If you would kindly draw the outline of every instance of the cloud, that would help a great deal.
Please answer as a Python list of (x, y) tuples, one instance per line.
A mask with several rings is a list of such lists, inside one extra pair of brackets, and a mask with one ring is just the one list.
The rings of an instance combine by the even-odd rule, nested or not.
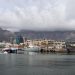
[(24, 29), (28, 30), (26, 29), (31, 30), (52, 30), (50, 31), (59, 30), (75, 30), (75, 10), (74, 12), (75, 4), (74, 6), (75, 2), (74, 0), (60, 0), (62, 1), (58, 0), (17, 0), (19, 1), (15, 0), (2, 0), (2, 1), (0, 0), (0, 27), (5, 28), (9, 30), (13, 30), (11, 31)]
[(75, 7), (75, 0), (70, 0), (68, 1), (67, 2), (67, 7), (66, 11), (67, 15), (67, 19), (75, 19), (75, 9), (74, 11)]

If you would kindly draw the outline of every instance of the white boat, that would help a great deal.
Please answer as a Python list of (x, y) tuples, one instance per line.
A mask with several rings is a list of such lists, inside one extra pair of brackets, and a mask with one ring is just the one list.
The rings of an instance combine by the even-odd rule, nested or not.
[(25, 51), (34, 52), (38, 52), (42, 49), (38, 46), (35, 46), (31, 44), (32, 45), (28, 45), (30, 46), (24, 48)]
[(4, 54), (8, 54), (8, 52), (6, 51), (4, 51)]

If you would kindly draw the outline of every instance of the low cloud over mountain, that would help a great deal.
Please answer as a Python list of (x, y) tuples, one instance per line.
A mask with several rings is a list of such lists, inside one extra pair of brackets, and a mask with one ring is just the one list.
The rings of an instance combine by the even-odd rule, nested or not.
[(5, 30), (1, 28), (0, 29), (0, 41), (11, 41), (11, 36), (14, 40), (15, 36), (20, 35), (21, 35), (26, 38), (29, 39), (46, 39), (59, 40), (68, 40), (75, 41), (75, 31), (37, 31), (27, 30), (23, 30), (16, 32), (13, 33), (7, 30)]

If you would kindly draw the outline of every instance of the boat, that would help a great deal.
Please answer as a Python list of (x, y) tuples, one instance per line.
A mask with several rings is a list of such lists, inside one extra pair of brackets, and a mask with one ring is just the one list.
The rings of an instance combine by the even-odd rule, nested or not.
[(29, 46), (24, 48), (25, 51), (32, 52), (38, 52), (42, 49), (38, 46), (35, 46), (31, 44)]
[(19, 49), (15, 48), (4, 48), (3, 47), (2, 52), (6, 54), (9, 53), (17, 53), (17, 50)]

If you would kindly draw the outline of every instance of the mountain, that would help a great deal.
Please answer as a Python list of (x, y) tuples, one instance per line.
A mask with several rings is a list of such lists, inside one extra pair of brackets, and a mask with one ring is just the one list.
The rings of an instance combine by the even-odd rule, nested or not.
[(47, 39), (60, 40), (70, 40), (75, 41), (75, 31), (38, 31), (26, 30), (22, 30), (18, 32), (15, 32), (15, 35), (21, 35), (29, 39)]
[(15, 34), (7, 30), (5, 30), (1, 28), (0, 29), (0, 42), (3, 41), (10, 41), (10, 37), (13, 37), (14, 35)]
[(46, 39), (59, 40), (66, 40), (75, 41), (75, 31), (74, 30), (72, 31), (39, 31), (27, 30), (23, 30), (16, 32), (13, 33), (7, 30), (5, 30), (1, 28), (0, 29), (0, 41), (10, 41), (10, 38), (13, 37), (21, 35), (22, 36), (29, 39)]

